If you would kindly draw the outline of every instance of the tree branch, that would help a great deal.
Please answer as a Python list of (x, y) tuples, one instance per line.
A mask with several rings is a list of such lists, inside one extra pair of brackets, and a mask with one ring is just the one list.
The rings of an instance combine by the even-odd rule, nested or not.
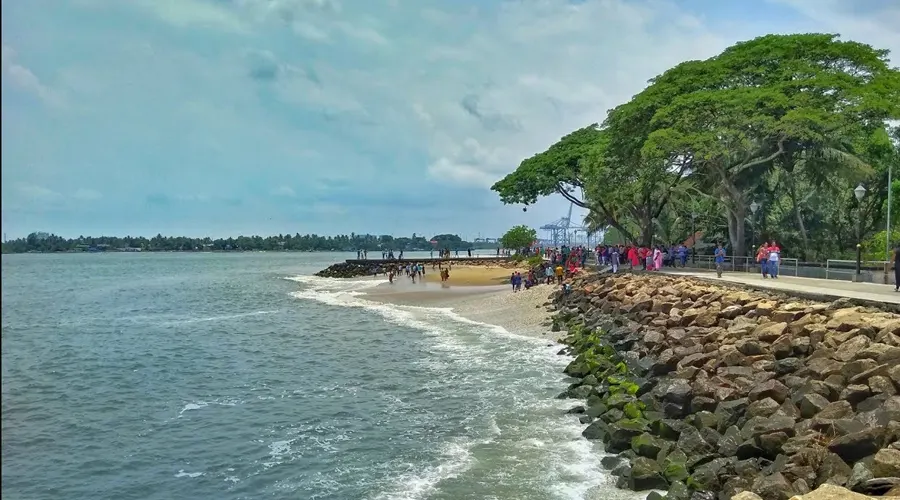
[(565, 187), (562, 182), (557, 182), (556, 188), (557, 192), (563, 196), (567, 200), (581, 208), (589, 208), (587, 204), (583, 201), (577, 198), (570, 193)]
[(772, 161), (781, 155), (785, 153), (785, 146), (784, 148), (785, 137), (779, 138), (777, 151), (768, 156), (763, 158), (759, 158), (748, 163), (746, 162), (735, 168), (734, 174), (736, 175), (748, 169), (758, 165)]

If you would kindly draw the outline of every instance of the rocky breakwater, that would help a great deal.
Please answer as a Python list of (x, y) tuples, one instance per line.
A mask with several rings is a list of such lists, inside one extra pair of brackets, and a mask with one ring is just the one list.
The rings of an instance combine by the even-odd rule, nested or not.
[(620, 487), (636, 490), (667, 490), (665, 497), (653, 491), (647, 498), (678, 500), (729, 499), (740, 492), (754, 493), (765, 500), (787, 500), (828, 483), (869, 495), (884, 495), (900, 489), (900, 315), (854, 306), (845, 301), (822, 303), (710, 284), (696, 280), (656, 275), (593, 275), (576, 279), (570, 293), (555, 292), (553, 330), (567, 330), (565, 353), (576, 357), (564, 371), (576, 380), (560, 397), (587, 400), (569, 411), (588, 426), (582, 434), (588, 439), (602, 440), (611, 456), (604, 459)]

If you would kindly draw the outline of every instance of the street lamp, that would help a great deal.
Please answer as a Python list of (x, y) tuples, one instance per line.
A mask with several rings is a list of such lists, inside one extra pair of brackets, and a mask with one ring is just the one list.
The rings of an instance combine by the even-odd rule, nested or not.
[(751, 243), (748, 249), (748, 254), (752, 259), (755, 246), (755, 215), (760, 207), (760, 206), (755, 200), (749, 206), (751, 213)]
[(862, 237), (861, 228), (862, 213), (861, 210), (861, 202), (866, 193), (865, 187), (860, 183), (854, 190), (854, 194), (858, 202), (857, 241), (857, 255), (856, 270), (857, 282), (861, 274), (861, 235)]

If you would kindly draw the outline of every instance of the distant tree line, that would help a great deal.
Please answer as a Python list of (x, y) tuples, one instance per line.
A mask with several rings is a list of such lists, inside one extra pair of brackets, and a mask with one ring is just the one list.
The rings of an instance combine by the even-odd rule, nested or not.
[(415, 234), (410, 237), (396, 237), (389, 235), (350, 234), (333, 236), (286, 234), (265, 237), (257, 236), (243, 236), (224, 238), (194, 238), (179, 236), (163, 236), (159, 234), (152, 238), (127, 236), (123, 237), (102, 236), (98, 237), (82, 236), (70, 239), (42, 232), (34, 232), (25, 237), (2, 243), (2, 253), (87, 252), (118, 251), (289, 251), (354, 251), (359, 250), (378, 251), (385, 250), (426, 251), (438, 248), (442, 249), (459, 250), (485, 248), (496, 248), (497, 243), (468, 242), (454, 234), (440, 234), (429, 239)]

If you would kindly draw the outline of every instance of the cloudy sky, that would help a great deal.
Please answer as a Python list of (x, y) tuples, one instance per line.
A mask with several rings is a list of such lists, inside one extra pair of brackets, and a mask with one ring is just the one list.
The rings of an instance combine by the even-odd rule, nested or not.
[(10, 238), (41, 230), (65, 235), (156, 234), (212, 235), (363, 232), (396, 234), (453, 232), (466, 236), (497, 236), (513, 224), (540, 225), (562, 217), (568, 206), (553, 198), (523, 213), (520, 206), (504, 207), (488, 186), (515, 168), (523, 158), (540, 151), (571, 130), (603, 119), (606, 111), (640, 90), (648, 79), (683, 60), (710, 57), (734, 42), (771, 32), (833, 32), (900, 53), (900, 0), (51, 0), (3, 0), (2, 13), (2, 226)]

